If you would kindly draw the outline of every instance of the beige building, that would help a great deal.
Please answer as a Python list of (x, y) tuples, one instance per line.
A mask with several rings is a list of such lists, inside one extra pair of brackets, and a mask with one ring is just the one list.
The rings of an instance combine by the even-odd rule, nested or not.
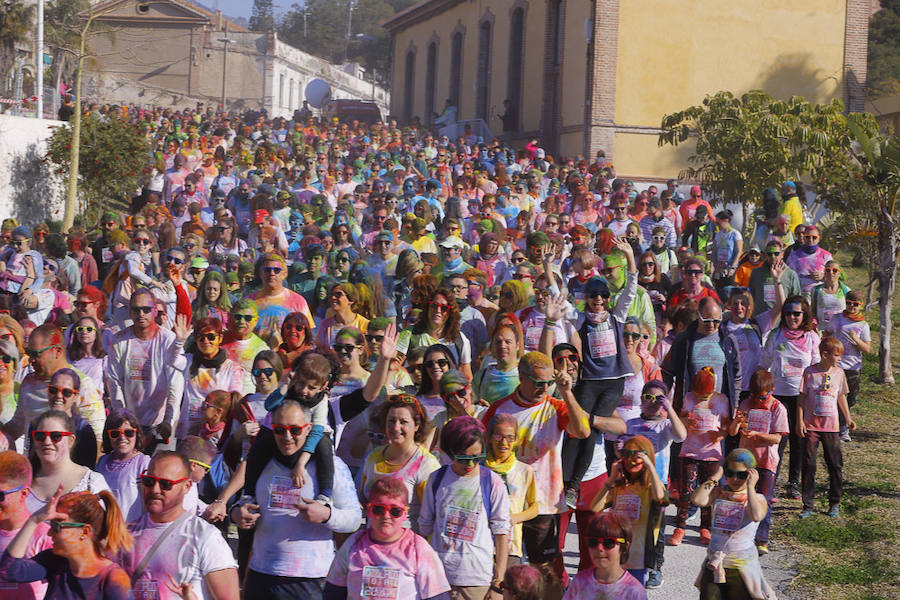
[(433, 113), (440, 113), (447, 98), (457, 107), (459, 120), (483, 118), (494, 132), (500, 133), (504, 99), (509, 99), (518, 112), (518, 123), (508, 137), (519, 143), (536, 136), (553, 154), (592, 156), (602, 148), (623, 176), (653, 180), (674, 176), (687, 165), (690, 146), (658, 148), (657, 137), (662, 116), (701, 102), (706, 95), (727, 89), (737, 94), (760, 88), (779, 98), (800, 95), (818, 103), (841, 97), (852, 111), (864, 109), (868, 22), (872, 0), (732, 0), (423, 0), (382, 23), (393, 36), (392, 113), (402, 120), (418, 116), (428, 123)]
[(253, 32), (229, 22), (219, 13), (212, 13), (183, 0), (111, 0), (96, 4), (93, 10), (102, 31), (91, 38), (91, 58), (83, 82), (85, 96), (100, 99), (104, 102), (132, 102), (146, 106), (160, 105), (181, 108), (199, 101), (216, 105), (224, 95), (227, 109), (266, 109), (270, 116), (290, 116), (303, 104), (305, 87), (312, 79), (321, 78), (330, 84), (333, 97), (373, 100), (387, 113), (389, 96), (386, 90), (323, 60), (301, 51), (279, 40), (274, 32), (267, 33)]

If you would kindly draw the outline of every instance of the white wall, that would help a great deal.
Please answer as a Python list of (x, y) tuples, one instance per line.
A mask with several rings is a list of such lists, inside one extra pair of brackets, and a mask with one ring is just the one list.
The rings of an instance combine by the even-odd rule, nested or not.
[(66, 181), (51, 172), (51, 163), (42, 161), (46, 154), (46, 141), (52, 134), (52, 128), (66, 123), (59, 121), (0, 115), (0, 220), (10, 217), (16, 218), (21, 223), (32, 225), (47, 220), (62, 220)]

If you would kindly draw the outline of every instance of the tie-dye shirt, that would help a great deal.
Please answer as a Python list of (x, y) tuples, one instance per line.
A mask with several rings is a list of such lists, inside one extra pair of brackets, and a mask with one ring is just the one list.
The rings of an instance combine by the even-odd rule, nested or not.
[[(251, 373), (256, 355), (263, 350), (269, 350), (270, 346), (258, 336), (252, 332), (247, 339), (239, 340), (235, 340), (222, 344), (221, 348), (225, 350), (228, 359), (240, 365), (244, 370), (243, 394), (247, 394), (252, 393), (255, 389), (255, 383)], [(286, 369), (290, 365), (284, 365)]]
[(244, 378), (244, 370), (240, 365), (226, 358), (224, 362), (216, 369), (199, 367), (196, 375), (191, 376), (189, 370), (193, 358), (191, 354), (186, 356), (188, 367), (185, 372), (184, 393), (176, 436), (179, 440), (187, 435), (191, 426), (202, 423), (202, 407), (207, 394), (213, 391), (219, 390), (242, 393)]
[(547, 395), (540, 401), (534, 404), (522, 404), (516, 392), (494, 403), (485, 414), (482, 420), (487, 427), (495, 414), (512, 414), (518, 422), (518, 439), (523, 441), (516, 450), (517, 459), (533, 467), (538, 491), (539, 515), (560, 514), (564, 509), (561, 450), (563, 435), (569, 420), (568, 408), (563, 401)]
[(367, 529), (353, 534), (341, 547), (331, 565), (326, 581), (337, 587), (347, 588), (347, 600), (362, 600), (375, 598), (389, 600), (418, 600), (436, 597), (450, 590), (442, 563), (436, 553), (424, 538), (407, 529), (399, 539), (388, 544), (375, 542), (370, 538)]
[(809, 299), (813, 286), (818, 282), (810, 276), (812, 272), (823, 272), (825, 264), (829, 261), (834, 259), (831, 253), (821, 248), (817, 248), (812, 254), (807, 254), (801, 249), (795, 250), (790, 253), (785, 261), (788, 266), (796, 272), (800, 280), (802, 292)]
[(310, 324), (316, 323), (303, 296), (285, 288), (281, 293), (273, 296), (265, 295), (263, 289), (248, 296), (257, 304), (259, 318), (254, 332), (265, 340), (274, 337), (280, 340), (280, 330), (282, 322), (290, 312), (300, 312), (304, 314)]

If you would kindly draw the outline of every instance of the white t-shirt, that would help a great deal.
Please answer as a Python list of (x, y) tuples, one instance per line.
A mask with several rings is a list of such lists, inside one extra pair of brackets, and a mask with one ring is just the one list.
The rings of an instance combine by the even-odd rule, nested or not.
[[(95, 494), (103, 490), (110, 490), (103, 476), (96, 472), (86, 468), (86, 471), (80, 481), (67, 492), (71, 492), (88, 491)], [(29, 512), (33, 514), (41, 509), (49, 502), (49, 498), (43, 499), (36, 496), (33, 489), (29, 489), (29, 493), (26, 499), (26, 506)]]
[[(190, 583), (199, 600), (210, 598), (210, 593), (203, 579), (207, 574), (222, 570), (236, 568), (236, 562), (226, 541), (218, 529), (192, 514), (166, 538), (151, 558), (144, 572), (138, 580), (132, 583), (136, 599), (155, 598), (162, 600), (179, 600), (178, 596), (169, 590), (165, 583), (170, 575), (178, 582)], [(134, 537), (134, 548), (122, 561), (123, 568), (131, 575), (158, 538), (172, 523), (156, 523), (150, 520), (149, 514), (144, 514), (138, 522), (130, 525), (129, 529)]]
[(476, 469), (471, 476), (460, 477), (448, 466), (437, 490), (433, 489), (437, 472), (431, 474), (422, 499), (422, 506), (418, 521), (422, 535), (430, 538), (431, 544), (443, 563), (448, 580), (452, 586), (490, 586), (493, 576), (494, 535), (509, 534), (511, 530), (509, 497), (505, 484), (497, 474), (490, 470), (491, 486), (489, 503), (490, 515), (486, 514), (481, 487), (481, 475)]
[(824, 329), (834, 334), (836, 338), (842, 342), (844, 348), (844, 352), (838, 363), (841, 368), (847, 370), (860, 370), (862, 366), (862, 354), (851, 340), (848, 333), (853, 330), (863, 342), (871, 342), (870, 327), (866, 321), (851, 321), (840, 311), (834, 315)]

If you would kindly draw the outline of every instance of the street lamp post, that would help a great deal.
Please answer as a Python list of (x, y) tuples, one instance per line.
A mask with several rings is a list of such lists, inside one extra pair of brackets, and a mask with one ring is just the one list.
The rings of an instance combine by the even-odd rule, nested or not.
[(224, 29), (225, 37), (219, 38), (216, 40), (223, 43), (223, 62), (222, 85), (221, 99), (222, 111), (225, 112), (226, 108), (226, 93), (227, 71), (227, 60), (228, 44), (235, 41), (229, 38), (228, 37), (228, 21), (226, 20)]
[(44, 0), (38, 0), (37, 5), (37, 17), (36, 38), (35, 59), (36, 57), (35, 82), (36, 110), (36, 118), (43, 119), (43, 114), (44, 101), (43, 94), (43, 72), (44, 64), (43, 60), (44, 22)]

